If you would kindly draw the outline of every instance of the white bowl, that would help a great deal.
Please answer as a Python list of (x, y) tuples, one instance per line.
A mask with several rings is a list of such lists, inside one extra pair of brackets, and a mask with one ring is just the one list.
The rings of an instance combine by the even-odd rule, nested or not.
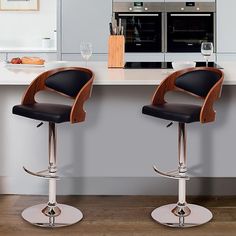
[(66, 67), (68, 65), (67, 61), (51, 61), (46, 63), (45, 62), (45, 67), (48, 71), (49, 70), (62, 67)]
[(190, 61), (175, 61), (177, 62), (172, 62), (172, 66), (174, 70), (181, 70), (183, 69), (196, 67), (196, 62)]

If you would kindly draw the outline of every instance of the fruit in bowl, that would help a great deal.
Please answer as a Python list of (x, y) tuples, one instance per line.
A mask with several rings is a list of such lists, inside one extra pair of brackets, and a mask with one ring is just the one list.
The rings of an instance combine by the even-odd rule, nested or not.
[(177, 62), (172, 62), (172, 66), (174, 70), (180, 70), (188, 68), (196, 67), (196, 62), (192, 61), (175, 61)]
[(10, 62), (12, 64), (22, 64), (22, 60), (18, 57), (16, 58), (12, 58)]

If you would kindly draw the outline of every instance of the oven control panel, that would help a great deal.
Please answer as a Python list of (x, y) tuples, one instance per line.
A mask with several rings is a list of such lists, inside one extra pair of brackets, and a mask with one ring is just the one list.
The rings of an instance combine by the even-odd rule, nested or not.
[(160, 2), (113, 2), (113, 12), (120, 12), (118, 13), (125, 12), (163, 12), (165, 8), (164, 3)]
[(195, 2), (186, 2), (186, 7), (195, 7)]

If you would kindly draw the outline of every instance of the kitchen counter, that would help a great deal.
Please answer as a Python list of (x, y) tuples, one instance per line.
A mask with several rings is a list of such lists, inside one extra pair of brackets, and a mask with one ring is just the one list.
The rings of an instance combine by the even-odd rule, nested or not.
[[(124, 195), (131, 194), (140, 195), (144, 194), (171, 195), (176, 194), (176, 182), (157, 177), (152, 168), (153, 163), (157, 165), (163, 170), (173, 169), (177, 160), (177, 135), (176, 126), (166, 129), (167, 121), (143, 115), (141, 111), (143, 105), (149, 104), (156, 87), (172, 70), (148, 69), (107, 69), (106, 62), (89, 62), (88, 65), (96, 75), (95, 84), (91, 98), (86, 102), (85, 107), (87, 113), (86, 122), (73, 125), (65, 123), (58, 126), (58, 159), (60, 163), (60, 173), (61, 179), (58, 183), (58, 194), (120, 194)], [(0, 193), (11, 194), (45, 194), (48, 190), (44, 181), (33, 179), (24, 173), (22, 165), (35, 171), (45, 168), (47, 157), (47, 124), (43, 125), (40, 129), (35, 129), (39, 122), (12, 115), (12, 107), (20, 102), (28, 84), (47, 68), (40, 68), (22, 69), (7, 68), (0, 64), (0, 105), (1, 109), (0, 122), (0, 184)], [(203, 125), (198, 123), (194, 123), (188, 126), (188, 158), (189, 174), (195, 177), (188, 192), (197, 195), (223, 194), (216, 179), (213, 185), (212, 179), (200, 177), (220, 178), (227, 177), (224, 184), (224, 193), (236, 194), (236, 190), (231, 187), (234, 183), (230, 177), (235, 178), (236, 174), (235, 141), (236, 129), (235, 125), (236, 109), (236, 93), (235, 86), (224, 86), (221, 98), (214, 104), (217, 114), (215, 122)], [(236, 85), (236, 62), (217, 63), (225, 68), (225, 85)], [(36, 97), (42, 101), (51, 101), (58, 103), (71, 102), (62, 96), (42, 93)], [(195, 98), (183, 95), (179, 101), (186, 101), (186, 97), (195, 103)], [(84, 66), (85, 62), (71, 62), (70, 66)], [(168, 94), (168, 99), (176, 100), (177, 94)], [(35, 181), (39, 181), (37, 189)]]
[[(95, 85), (157, 85), (174, 70), (170, 69), (107, 69), (107, 62), (88, 62), (88, 67), (94, 71), (95, 75)], [(20, 69), (21, 65), (16, 68), (13, 66), (9, 67), (5, 67), (2, 62), (0, 65), (0, 85), (29, 85), (31, 81), (35, 78), (41, 73), (48, 69), (45, 67), (41, 68), (27, 67), (23, 67), (23, 65)], [(235, 68), (236, 66), (236, 62), (218, 62), (219, 65), (224, 68), (225, 78), (224, 85), (236, 85), (236, 72)], [(85, 66), (85, 62), (68, 62), (68, 65), (73, 66)]]

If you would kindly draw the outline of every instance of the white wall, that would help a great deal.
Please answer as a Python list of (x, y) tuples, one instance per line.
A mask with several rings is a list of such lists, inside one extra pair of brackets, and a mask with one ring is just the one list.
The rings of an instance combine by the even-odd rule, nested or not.
[(0, 47), (41, 47), (41, 39), (44, 37), (53, 37), (53, 32), (56, 28), (57, 0), (40, 0), (40, 10), (38, 11), (26, 12), (0, 11), (0, 27), (1, 31), (0, 36)]

